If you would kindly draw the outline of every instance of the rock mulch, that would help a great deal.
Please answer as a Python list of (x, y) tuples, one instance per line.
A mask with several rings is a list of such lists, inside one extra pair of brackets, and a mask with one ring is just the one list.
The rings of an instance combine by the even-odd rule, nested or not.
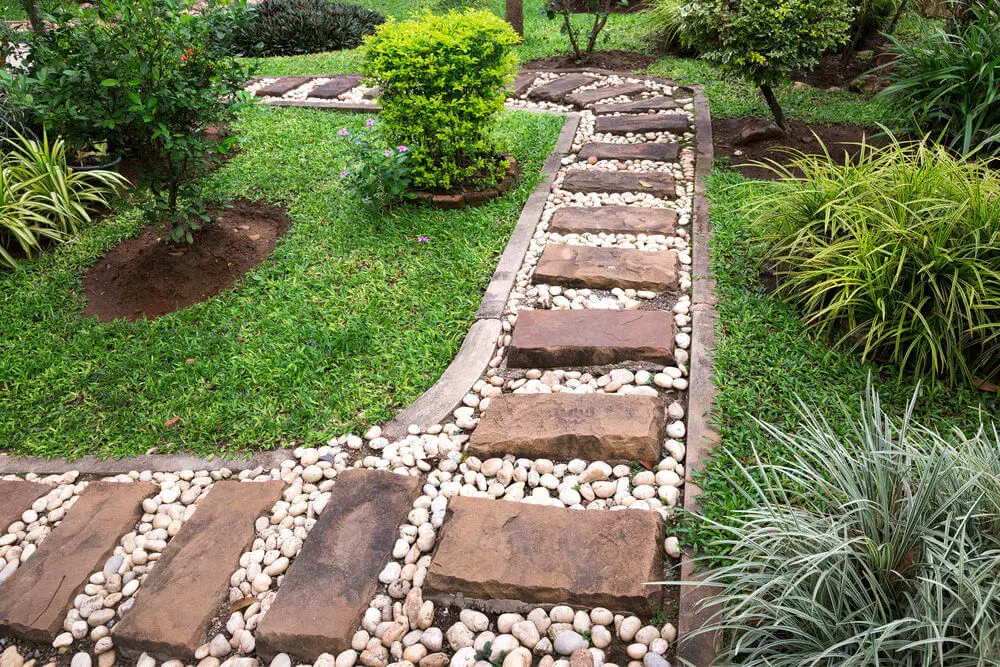
[[(661, 81), (627, 75), (536, 72), (518, 77), (507, 106), (538, 111), (583, 110), (571, 153), (564, 157), (504, 309), (496, 349), (487, 369), (444, 424), (413, 424), (404, 437), (389, 439), (376, 425), (363, 435), (345, 434), (317, 447), (301, 447), (274, 469), (227, 471), (135, 472), (98, 482), (67, 475), (7, 482), (45, 484), (30, 491), (0, 483), (0, 570), (0, 610), (36, 602), (46, 590), (59, 592), (42, 614), (48, 621), (43, 645), (25, 639), (27, 627), (0, 616), (0, 665), (99, 665), (238, 667), (309, 665), (316, 667), (473, 667), (486, 661), (505, 667), (594, 667), (619, 665), (667, 667), (677, 638), (671, 616), (670, 589), (649, 582), (675, 579), (680, 546), (671, 524), (683, 494), (691, 308), (691, 220), (694, 191), (693, 103), (688, 93)], [(265, 101), (287, 105), (356, 104), (378, 95), (353, 77), (260, 78), (249, 88)], [(94, 536), (64, 562), (47, 555), (80, 536), (82, 525)], [(191, 632), (181, 641), (167, 637), (182, 625)], [(39, 592), (21, 582), (40, 582)]]

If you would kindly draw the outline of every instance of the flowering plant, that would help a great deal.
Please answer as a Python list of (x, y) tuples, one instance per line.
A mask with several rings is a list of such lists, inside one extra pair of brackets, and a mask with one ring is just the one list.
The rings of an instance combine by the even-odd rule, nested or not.
[(388, 207), (408, 196), (407, 191), (410, 185), (409, 148), (405, 145), (400, 145), (394, 148), (386, 147), (379, 130), (377, 121), (373, 118), (368, 118), (363, 129), (353, 132), (343, 128), (338, 131), (338, 135), (345, 141), (350, 156), (348, 168), (342, 172), (341, 176), (363, 204), (370, 206), (383, 208)]

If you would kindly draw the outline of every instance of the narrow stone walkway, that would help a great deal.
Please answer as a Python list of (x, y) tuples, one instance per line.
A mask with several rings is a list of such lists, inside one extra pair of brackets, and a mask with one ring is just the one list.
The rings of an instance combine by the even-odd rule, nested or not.
[[(508, 107), (582, 114), (570, 155), (565, 155), (502, 315), (502, 328), (490, 366), (444, 424), (413, 424), (404, 438), (385, 438), (379, 427), (300, 449), (275, 469), (131, 473), (101, 480), (81, 480), (75, 475), (0, 479), (0, 667), (56, 665), (224, 666), (405, 667), (530, 667), (668, 666), (676, 646), (676, 590), (654, 582), (676, 579), (680, 546), (672, 531), (674, 509), (683, 501), (685, 414), (691, 324), (691, 220), (694, 191), (694, 104), (688, 92), (658, 80), (603, 73), (523, 73), (513, 85)], [(363, 87), (358, 76), (259, 78), (249, 89), (268, 103), (306, 106), (369, 105), (378, 92)]]

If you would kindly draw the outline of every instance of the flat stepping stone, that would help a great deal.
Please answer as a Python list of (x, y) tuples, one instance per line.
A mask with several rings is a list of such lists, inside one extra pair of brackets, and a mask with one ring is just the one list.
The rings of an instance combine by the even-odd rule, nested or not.
[(615, 288), (658, 291), (676, 290), (678, 286), (678, 257), (675, 251), (654, 252), (627, 248), (609, 248), (550, 244), (545, 246), (534, 273), (534, 281), (538, 283), (598, 289), (611, 289)]
[(598, 116), (595, 120), (595, 132), (617, 134), (657, 132), (670, 132), (675, 133), (688, 131), (688, 120), (686, 116), (681, 114), (640, 114), (638, 115), (606, 116)]
[(309, 93), (309, 98), (328, 99), (334, 99), (360, 85), (363, 78), (359, 75), (340, 75), (333, 78), (329, 81), (313, 88)]
[(522, 602), (528, 604), (566, 604), (588, 608), (600, 606), (616, 612), (649, 613), (658, 608), (663, 594), (663, 586), (646, 583), (663, 580), (661, 555), (663, 522), (654, 511), (579, 510), (456, 496), (449, 501), (445, 520), (438, 537), (438, 545), (425, 582), (423, 593), (447, 600), (457, 594), (481, 600)]
[(102, 569), (113, 553), (122, 535), (132, 530), (143, 512), (141, 502), (155, 492), (156, 486), (146, 483), (122, 483), (93, 481), (67, 512), (63, 520), (40, 545), (34, 555), (22, 565), (0, 588), (0, 626), (27, 640), (50, 643), (63, 631), (63, 623), (76, 595), (82, 591), (92, 573)]
[(626, 362), (648, 362), (665, 365), (672, 363), (674, 346), (674, 320), (670, 313), (663, 311), (648, 311), (584, 309), (580, 310), (527, 310), (519, 313), (508, 355), (508, 365), (513, 368), (546, 368), (596, 366)]
[(557, 209), (548, 225), (548, 231), (562, 234), (607, 233), (638, 234), (659, 234), (670, 236), (676, 235), (678, 215), (673, 209), (629, 206), (613, 206), (591, 207), (568, 206)]
[(635, 460), (656, 461), (660, 459), (661, 441), (665, 421), (663, 404), (658, 397), (637, 395), (554, 393), (550, 394), (502, 394), (493, 398), (471, 437), (468, 452), (482, 459), (512, 455), (531, 459), (629, 461)]
[(581, 107), (585, 107), (600, 100), (624, 96), (629, 96), (641, 93), (647, 90), (646, 86), (642, 84), (624, 84), (620, 85), (598, 88), (574, 93), (565, 97), (565, 102)]
[(592, 193), (648, 193), (660, 198), (676, 198), (677, 194), (676, 182), (672, 174), (660, 172), (637, 173), (629, 172), (613, 172), (588, 169), (575, 169), (569, 171), (562, 184), (562, 189), (569, 192)]
[(279, 481), (259, 482), (219, 481), (198, 504), (195, 512), (163, 552), (158, 564), (144, 580), (132, 607), (112, 630), (115, 646), (138, 655), (143, 652), (164, 658), (192, 658), (196, 649), (208, 640), (209, 627), (228, 598), (231, 574), (238, 569), (240, 557), (254, 541), (256, 519), (280, 499), (285, 483)]
[(594, 104), (591, 108), (595, 115), (605, 115), (619, 113), (651, 113), (659, 111), (667, 111), (681, 108), (681, 105), (672, 98), (662, 97), (643, 99), (625, 103), (599, 104)]
[(577, 89), (597, 81), (598, 77), (585, 74), (569, 74), (558, 78), (547, 83), (541, 85), (528, 93), (528, 98), (552, 102), (561, 102), (565, 95)]
[(379, 584), (378, 576), (390, 558), (400, 525), (406, 518), (422, 488), (422, 479), (384, 471), (354, 469), (338, 475), (329, 503), (310, 532), (308, 540), (288, 571), (275, 599), (256, 630), (257, 653), (269, 659), (279, 653), (287, 653), (311, 662), (322, 653), (337, 654), (350, 648), (351, 640)]
[(680, 150), (679, 144), (672, 142), (668, 143), (654, 142), (631, 144), (605, 143), (596, 142), (583, 145), (578, 155), (579, 160), (587, 160), (593, 156), (596, 160), (646, 160), (666, 162), (676, 162), (679, 156)]
[(20, 519), (22, 514), (31, 507), (34, 501), (54, 487), (48, 485), (24, 481), (0, 481), (0, 536), (6, 533), (9, 526)]
[(514, 97), (521, 97), (527, 92), (538, 77), (538, 74), (533, 72), (519, 74), (516, 78), (511, 87), (511, 92)]
[(275, 81), (257, 90), (254, 94), (259, 97), (280, 97), (316, 78), (315, 76), (285, 76), (279, 78)]

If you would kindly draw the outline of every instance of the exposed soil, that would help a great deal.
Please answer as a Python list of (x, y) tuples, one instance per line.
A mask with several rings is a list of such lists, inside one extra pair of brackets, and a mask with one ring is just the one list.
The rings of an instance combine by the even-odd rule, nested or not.
[(833, 125), (807, 124), (800, 121), (789, 121), (790, 129), (786, 136), (740, 145), (741, 131), (747, 123), (760, 122), (760, 119), (715, 119), (712, 124), (716, 159), (726, 158), (734, 169), (748, 178), (775, 180), (777, 176), (765, 168), (747, 164), (754, 162), (773, 162), (787, 165), (793, 157), (782, 151), (789, 148), (809, 154), (822, 154), (823, 150), (813, 134), (817, 135), (835, 160), (852, 159), (860, 150), (859, 144), (865, 137), (869, 143), (878, 145), (883, 142), (877, 136), (881, 130), (851, 125)]
[(586, 67), (624, 72), (636, 72), (644, 69), (657, 59), (658, 56), (622, 50), (596, 51), (590, 59), (582, 63), (577, 61), (576, 56), (572, 54), (555, 56), (533, 60), (522, 65), (522, 70), (545, 70)]
[(202, 301), (232, 286), (248, 271), (268, 257), (278, 240), (291, 226), (291, 221), (282, 209), (263, 202), (240, 201), (214, 217), (214, 222), (197, 234), (193, 245), (172, 244), (162, 239), (162, 227), (154, 224), (148, 227), (137, 237), (120, 243), (100, 258), (85, 276), (82, 292), (88, 302), (83, 314), (95, 316), (101, 321), (151, 319)]
[[(820, 63), (813, 69), (809, 71), (797, 70), (790, 75), (792, 80), (806, 83), (810, 86), (820, 88), (848, 88), (853, 80), (879, 65), (878, 56), (886, 46), (887, 39), (880, 35), (864, 42), (850, 59), (845, 64), (841, 53), (830, 53), (822, 57)], [(874, 76), (879, 79), (884, 78), (884, 69)]]

